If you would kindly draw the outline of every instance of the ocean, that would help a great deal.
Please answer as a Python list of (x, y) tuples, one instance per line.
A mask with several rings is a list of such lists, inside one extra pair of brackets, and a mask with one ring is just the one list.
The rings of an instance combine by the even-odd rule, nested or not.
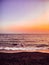
[(19, 51), (17, 50), (22, 51), (39, 51), (44, 50), (42, 51), (48, 50), (49, 53), (49, 34), (0, 34), (0, 51), (6, 51), (4, 50), (9, 51), (13, 51), (11, 50), (15, 51)]

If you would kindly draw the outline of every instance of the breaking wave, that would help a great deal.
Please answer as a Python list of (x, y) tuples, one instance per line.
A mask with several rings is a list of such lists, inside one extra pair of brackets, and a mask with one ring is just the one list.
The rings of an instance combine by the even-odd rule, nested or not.
[(35, 47), (18, 47), (20, 48), (16, 47), (0, 47), (0, 50), (34, 50), (32, 51), (37, 50), (44, 50), (49, 49), (49, 47), (42, 47), (44, 48), (40, 47), (41, 48)]

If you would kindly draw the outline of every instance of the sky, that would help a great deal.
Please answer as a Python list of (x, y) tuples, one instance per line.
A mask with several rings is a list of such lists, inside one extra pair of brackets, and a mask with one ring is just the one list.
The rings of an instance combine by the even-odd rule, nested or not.
[(4, 33), (8, 33), (12, 32), (13, 33), (27, 33), (40, 32), (48, 32), (49, 34), (49, 0), (0, 0), (0, 32)]

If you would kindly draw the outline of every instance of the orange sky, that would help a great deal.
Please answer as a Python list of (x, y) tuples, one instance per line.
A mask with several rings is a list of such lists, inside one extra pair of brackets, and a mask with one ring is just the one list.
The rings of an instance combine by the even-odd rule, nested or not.
[(11, 31), (18, 32), (16, 31), (21, 32), (49, 32), (49, 24), (45, 25), (41, 25), (33, 26), (10, 26), (4, 30), (8, 31), (13, 32)]
[[(49, 17), (48, 19), (49, 15), (49, 12), (47, 10), (47, 12), (42, 14), (41, 16), (36, 19), (32, 20), (26, 21), (28, 23), (24, 23), (23, 25), (20, 24), (19, 26), (15, 24), (16, 25), (12, 25), (5, 27), (4, 26), (4, 30), (12, 32), (12, 31), (17, 32), (17, 31), (20, 32), (49, 32)], [(29, 22), (31, 21), (31, 23)]]
[[(46, 2), (45, 1), (41, 1), (41, 2), (39, 1), (39, 2), (33, 0), (33, 1), (25, 1), (25, 4), (23, 0), (22, 2), (18, 2), (16, 1), (16, 3), (15, 3), (15, 0), (13, 4), (13, 1), (12, 1), (11, 2), (9, 1), (9, 2), (3, 2), (2, 8), (3, 6), (2, 23), (1, 23), (2, 25), (0, 25), (0, 31), (3, 31), (3, 32), (49, 32), (49, 1), (46, 1)], [(7, 7), (9, 7), (7, 8)], [(11, 9), (11, 8), (13, 8)], [(17, 3), (17, 4), (16, 4)], [(14, 5), (13, 5), (14, 4)], [(11, 6), (12, 5), (12, 6)], [(9, 9), (8, 9), (9, 8)], [(6, 10), (5, 9), (6, 9)]]

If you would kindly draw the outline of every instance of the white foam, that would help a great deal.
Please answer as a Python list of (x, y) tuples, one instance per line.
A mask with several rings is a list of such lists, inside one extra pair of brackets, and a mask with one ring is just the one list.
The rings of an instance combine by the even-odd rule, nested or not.
[(42, 47), (44, 48), (40, 47), (41, 48), (35, 47), (18, 47), (20, 48), (16, 47), (0, 47), (0, 50), (4, 50), (2, 49), (7, 50), (31, 50), (29, 51), (34, 50), (32, 51), (39, 50), (45, 50), (49, 48), (47, 47)]

